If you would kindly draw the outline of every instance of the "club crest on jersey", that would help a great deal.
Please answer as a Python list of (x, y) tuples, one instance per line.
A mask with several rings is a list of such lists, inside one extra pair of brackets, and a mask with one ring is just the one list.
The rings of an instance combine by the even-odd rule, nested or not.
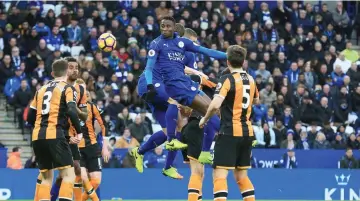
[(191, 89), (192, 91), (196, 91), (196, 87), (193, 87), (192, 85)]
[(148, 55), (152, 57), (153, 56), (155, 55), (155, 52), (152, 48), (150, 51), (149, 49)]
[(160, 88), (160, 83), (155, 83), (155, 85), (154, 86), (158, 88), (159, 86)]
[(179, 47), (182, 48), (184, 47), (184, 44), (181, 40), (178, 44)]
[(218, 83), (216, 89), (218, 91), (221, 89), (222, 85), (221, 83)]

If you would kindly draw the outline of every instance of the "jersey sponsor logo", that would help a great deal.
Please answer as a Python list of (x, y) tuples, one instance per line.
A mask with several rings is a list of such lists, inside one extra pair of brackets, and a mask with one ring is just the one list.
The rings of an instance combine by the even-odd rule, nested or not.
[(180, 41), (178, 44), (179, 47), (182, 48), (184, 47), (184, 42)]
[(222, 85), (221, 83), (218, 83), (216, 89), (216, 91), (219, 91), (221, 89)]
[(178, 52), (169, 52), (168, 55), (169, 60), (172, 61), (183, 61), (185, 57), (182, 53)]
[(153, 56), (155, 55), (155, 52), (152, 48), (150, 51), (149, 49), (148, 55), (152, 57)]

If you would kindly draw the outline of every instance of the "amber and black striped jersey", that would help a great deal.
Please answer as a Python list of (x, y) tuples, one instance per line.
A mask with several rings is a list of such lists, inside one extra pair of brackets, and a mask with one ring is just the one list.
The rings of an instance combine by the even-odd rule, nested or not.
[(239, 71), (221, 77), (218, 84), (215, 92), (217, 96), (224, 98), (221, 108), (221, 121), (220, 134), (223, 134), (237, 136), (253, 136), (253, 130), (250, 119), (251, 112), (254, 99), (259, 98), (259, 94), (255, 83), (253, 78), (248, 74), (244, 71)]
[(94, 125), (96, 120), (100, 126), (102, 131), (102, 135), (104, 136), (106, 131), (102, 119), (100, 111), (94, 103), (88, 102), (87, 104), (88, 116), (87, 120), (83, 126), (82, 124), (82, 129), (83, 137), (79, 144), (79, 148), (82, 148), (87, 146), (92, 145), (97, 143), (96, 135)]
[[(79, 95), (76, 100), (77, 106), (79, 108), (83, 108), (87, 107), (87, 100), (86, 93), (86, 89), (83, 85), (76, 83), (72, 86), (74, 87), (76, 91)], [(68, 123), (69, 127), (68, 128), (68, 135), (74, 137), (76, 135), (76, 131), (73, 125), (71, 123), (69, 118)], [(84, 122), (80, 120), (80, 123), (83, 124), (84, 124)]]
[(63, 81), (56, 81), (54, 80), (43, 86), (37, 91), (33, 100), (30, 105), (32, 109), (36, 110), (36, 119), (32, 135), (32, 141), (44, 139), (51, 139), (64, 138), (65, 136), (66, 123), (68, 119), (66, 114), (67, 108), (67, 103), (72, 102), (76, 102), (77, 94), (76, 90), (65, 82)]

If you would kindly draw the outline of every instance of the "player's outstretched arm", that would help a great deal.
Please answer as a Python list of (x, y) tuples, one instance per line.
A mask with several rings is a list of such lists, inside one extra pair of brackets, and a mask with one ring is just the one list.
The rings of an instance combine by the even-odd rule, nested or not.
[(208, 76), (201, 72), (187, 66), (185, 66), (184, 72), (186, 73), (184, 74), (191, 75), (199, 75), (206, 78), (207, 80), (208, 78)]
[(153, 79), (152, 72), (154, 67), (158, 56), (157, 44), (157, 40), (156, 42), (155, 40), (151, 42), (147, 58), (147, 61), (145, 71), (145, 76), (147, 84), (148, 85), (152, 85), (152, 77)]
[(188, 39), (184, 38), (182, 38), (183, 41), (185, 45), (186, 50), (189, 51), (197, 53), (201, 53), (210, 57), (217, 59), (227, 59), (227, 57), (226, 53), (219, 51), (211, 49), (206, 48), (195, 43)]
[(28, 114), (27, 117), (27, 122), (28, 124), (33, 126), (35, 125), (36, 117), (36, 111), (37, 113), (36, 105), (37, 95), (37, 91), (36, 93), (33, 100), (31, 101)]
[(67, 87), (65, 90), (65, 97), (67, 105), (67, 114), (73, 126), (74, 126), (77, 133), (77, 134), (81, 134), (82, 133), (81, 130), (80, 122), (79, 118), (77, 114), (76, 99), (76, 90), (72, 87)]

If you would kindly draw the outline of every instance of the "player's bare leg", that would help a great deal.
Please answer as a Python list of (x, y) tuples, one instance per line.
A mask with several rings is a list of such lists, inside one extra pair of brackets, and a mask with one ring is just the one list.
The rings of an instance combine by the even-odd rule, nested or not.
[(59, 201), (68, 201), (72, 200), (73, 196), (73, 190), (75, 178), (75, 172), (73, 167), (70, 168), (60, 169), (59, 168), (59, 172), (61, 179), (62, 177), (62, 181), (59, 194)]
[(204, 165), (199, 162), (199, 161), (192, 159), (190, 159), (189, 162), (190, 164), (191, 174), (188, 185), (188, 201), (195, 201), (202, 200), (202, 185), (204, 177)]
[[(87, 171), (85, 167), (81, 167), (81, 177), (84, 187), (85, 190), (82, 195), (82, 201), (86, 201), (89, 198), (94, 201), (98, 201), (99, 199), (95, 191), (98, 186), (98, 184), (97, 183), (95, 187), (92, 183), (93, 182), (90, 182)], [(94, 177), (94, 184), (96, 180)], [(101, 172), (99, 173), (101, 174)], [(100, 176), (101, 179), (101, 175)], [(90, 176), (91, 178), (91, 175)]]
[(255, 201), (255, 198), (254, 187), (248, 176), (247, 171), (247, 169), (235, 169), (234, 172), (234, 176), (236, 181), (238, 185), (244, 201)]
[(78, 160), (74, 160), (74, 174), (75, 172), (74, 184), (73, 188), (74, 194), (74, 200), (77, 201), (81, 201), (82, 199), (82, 185), (81, 172), (80, 161)]
[(227, 200), (228, 190), (227, 182), (228, 170), (226, 169), (215, 168), (213, 171), (213, 186), (214, 184), (213, 190), (214, 196), (214, 200), (221, 201), (225, 201)]

